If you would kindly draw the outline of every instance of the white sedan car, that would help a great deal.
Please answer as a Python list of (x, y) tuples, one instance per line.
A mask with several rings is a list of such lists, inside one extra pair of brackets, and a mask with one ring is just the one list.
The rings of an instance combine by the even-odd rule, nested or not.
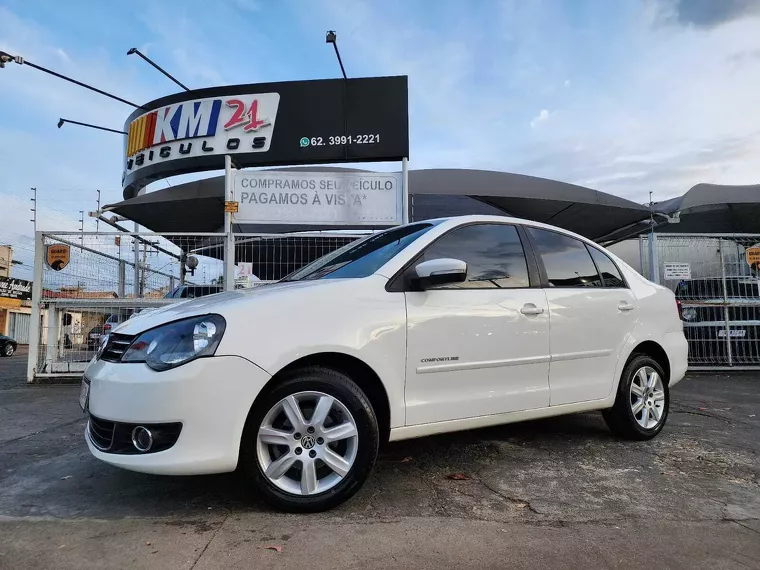
[(614, 255), (582, 237), (551, 226), (507, 217), (467, 216), (408, 224), (366, 237), (308, 265), (277, 284), (217, 294), (162, 308), (129, 320), (109, 335), (86, 370), (79, 401), (90, 415), (85, 438), (93, 456), (111, 464), (140, 472), (177, 475), (231, 472), (239, 466), (262, 495), (281, 509), (304, 512), (329, 509), (355, 494), (370, 473), (382, 442), (599, 409), (611, 430), (622, 437), (641, 440), (656, 437), (668, 419), (669, 389), (684, 377), (687, 365), (687, 346), (673, 293), (644, 279)]

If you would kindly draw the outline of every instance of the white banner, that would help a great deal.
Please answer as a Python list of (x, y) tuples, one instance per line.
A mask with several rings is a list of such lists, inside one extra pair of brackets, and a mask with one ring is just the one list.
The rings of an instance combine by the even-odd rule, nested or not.
[(232, 216), (235, 223), (332, 225), (373, 226), (390, 226), (400, 224), (402, 217), (401, 177), (398, 173), (319, 172), (238, 171), (233, 173), (234, 183), (234, 200), (239, 202), (239, 211)]

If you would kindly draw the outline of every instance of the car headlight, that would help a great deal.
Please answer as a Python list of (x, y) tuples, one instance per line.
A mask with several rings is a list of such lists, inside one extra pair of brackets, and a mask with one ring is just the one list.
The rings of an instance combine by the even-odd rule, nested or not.
[(697, 309), (692, 307), (682, 308), (682, 319), (685, 321), (695, 321), (697, 318)]
[(215, 352), (224, 333), (226, 325), (225, 319), (219, 315), (205, 315), (172, 322), (144, 332), (136, 338), (121, 358), (121, 362), (145, 362), (152, 370), (161, 371), (171, 369), (201, 357), (212, 356)]

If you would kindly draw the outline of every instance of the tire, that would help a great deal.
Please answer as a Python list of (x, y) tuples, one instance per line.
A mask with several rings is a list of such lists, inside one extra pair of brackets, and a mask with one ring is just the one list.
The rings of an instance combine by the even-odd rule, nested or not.
[[(379, 431), (374, 409), (364, 392), (345, 374), (322, 367), (308, 367), (291, 372), (255, 403), (248, 417), (241, 442), (240, 459), (243, 473), (269, 503), (283, 511), (303, 513), (324, 511), (343, 503), (360, 489), (373, 467), (378, 453)], [(327, 409), (325, 422), (315, 419), (318, 402), (324, 402)], [(294, 404), (301, 410), (301, 417), (293, 416)], [(296, 429), (289, 418), (304, 422)], [(282, 469), (288, 469), (282, 474), (278, 473)]]
[[(614, 434), (625, 439), (642, 441), (651, 439), (659, 434), (666, 422), (669, 410), (669, 390), (662, 367), (652, 358), (645, 354), (634, 355), (623, 370), (614, 406), (602, 412), (605, 422)], [(654, 380), (654, 387), (650, 386), (640, 395), (642, 384), (646, 385), (651, 384), (652, 376), (649, 372), (653, 372), (658, 376)]]
[(6, 357), (9, 357), (13, 355), (15, 351), (15, 348), (13, 344), (9, 343), (5, 345), (5, 346), (2, 350), (2, 355)]

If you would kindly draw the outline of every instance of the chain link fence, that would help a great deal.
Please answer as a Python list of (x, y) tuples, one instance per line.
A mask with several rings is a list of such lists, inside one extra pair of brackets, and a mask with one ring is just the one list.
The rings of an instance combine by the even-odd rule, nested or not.
[[(756, 256), (760, 260), (760, 235), (736, 234), (712, 235), (656, 234), (650, 243), (650, 236), (641, 236), (640, 241), (643, 274), (673, 291), (680, 302), (685, 335), (689, 343), (689, 362), (692, 369), (703, 367), (760, 367), (760, 281)], [(650, 259), (655, 259), (654, 268)]]
[[(52, 232), (39, 234), (35, 255), (35, 281), (40, 283), (36, 315), (31, 316), (38, 325), (30, 344), (29, 379), (35, 379), (79, 375), (94, 355), (103, 336), (126, 321), (143, 312), (186, 299), (222, 292), (226, 289), (242, 289), (256, 287), (279, 280), (307, 264), (357, 239), (359, 233), (319, 232), (304, 234), (236, 234), (235, 239), (235, 283), (227, 287), (224, 282), (225, 234), (160, 234)], [(68, 261), (64, 264), (48, 258), (49, 246), (60, 251), (56, 245), (68, 250)]]

